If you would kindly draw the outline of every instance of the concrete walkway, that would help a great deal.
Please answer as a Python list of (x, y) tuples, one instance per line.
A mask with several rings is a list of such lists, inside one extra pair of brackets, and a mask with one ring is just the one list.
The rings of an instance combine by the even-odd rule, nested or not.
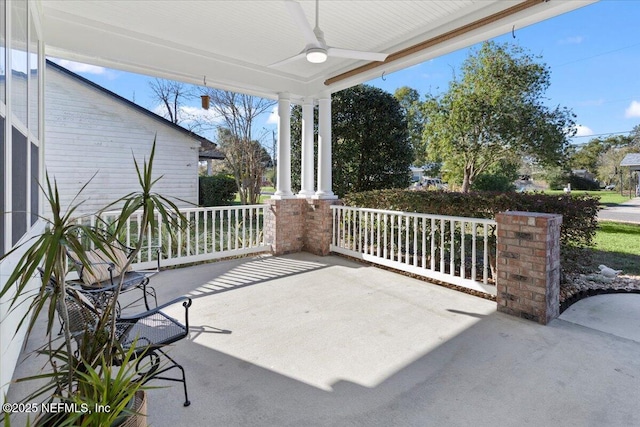
[(598, 213), (598, 220), (604, 220), (622, 222), (636, 223), (640, 224), (640, 197), (636, 197), (619, 205), (605, 208)]
[[(640, 341), (637, 336), (604, 326), (622, 307), (602, 302), (597, 315), (580, 301), (546, 327), (496, 312), (496, 303), (334, 256), (318, 257), (304, 253), (281, 257), (262, 257), (221, 262), (162, 272), (151, 280), (162, 302), (183, 293), (192, 297), (190, 338), (175, 344), (170, 354), (185, 366), (192, 406), (183, 408), (180, 385), (158, 381), (152, 385), (168, 387), (149, 390), (149, 423), (155, 426), (479, 426), (640, 426)], [(621, 325), (637, 326), (640, 309)], [(19, 386), (10, 388), (9, 402), (20, 396)], [(631, 310), (636, 306), (631, 300), (621, 303)], [(25, 371), (30, 357), (20, 370)]]

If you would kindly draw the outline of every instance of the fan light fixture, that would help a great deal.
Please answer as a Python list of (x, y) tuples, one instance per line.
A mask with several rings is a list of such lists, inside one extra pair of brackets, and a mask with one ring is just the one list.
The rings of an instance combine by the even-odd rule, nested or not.
[(326, 49), (320, 48), (309, 48), (306, 53), (306, 59), (311, 63), (324, 63), (327, 59), (328, 55)]
[(269, 67), (280, 67), (291, 62), (304, 58), (310, 63), (320, 64), (326, 61), (328, 57), (346, 58), (355, 60), (370, 61), (385, 61), (389, 54), (345, 49), (328, 46), (325, 41), (323, 33), (319, 26), (319, 0), (316, 0), (315, 28), (311, 26), (302, 7), (298, 1), (290, 0), (285, 0), (284, 2), (294, 22), (298, 27), (304, 37), (306, 44), (305, 48), (300, 53), (288, 58), (269, 65)]

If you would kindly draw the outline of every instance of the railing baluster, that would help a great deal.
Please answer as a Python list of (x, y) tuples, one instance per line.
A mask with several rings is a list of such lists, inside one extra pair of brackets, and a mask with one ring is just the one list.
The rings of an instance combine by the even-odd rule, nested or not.
[(466, 223), (463, 221), (461, 221), (460, 229), (461, 231), (461, 260), (460, 273), (460, 277), (465, 278), (466, 274), (465, 269), (465, 243)]
[(410, 242), (409, 238), (410, 232), (410, 216), (406, 216), (405, 219), (405, 239), (404, 256), (405, 256), (404, 260), (405, 264), (410, 264)]
[(413, 231), (414, 229), (413, 247), (414, 251), (413, 252), (413, 265), (416, 266), (418, 265), (418, 219), (415, 215), (413, 218)]
[(251, 208), (250, 210), (249, 208), (249, 246), (251, 249), (254, 245), (253, 244), (253, 216), (255, 212), (255, 208)]
[(485, 222), (483, 229), (484, 244), (483, 265), (483, 284), (487, 285), (488, 281), (488, 232), (487, 225)]
[(434, 271), (435, 271), (435, 251), (436, 225), (436, 221), (434, 217), (431, 218), (430, 241), (430, 269)]
[(445, 272), (445, 253), (444, 249), (445, 245), (445, 221), (444, 219), (440, 219), (440, 227), (441, 231), (440, 240), (440, 272), (443, 273)]
[(376, 221), (377, 233), (376, 252), (376, 256), (379, 257), (381, 256), (381, 215), (378, 211), (376, 214), (377, 219)]
[(388, 214), (384, 214), (384, 238), (383, 257), (384, 259), (388, 259)]
[(426, 268), (426, 223), (427, 219), (423, 217), (421, 221), (422, 227), (421, 231), (422, 255), (422, 260), (421, 264), (422, 268)]
[(234, 209), (235, 223), (235, 247), (236, 251), (239, 247), (239, 211), (238, 209)]
[(450, 267), (449, 265), (451, 275), (455, 275), (455, 224), (454, 220), (450, 220)]
[(471, 280), (476, 280), (477, 268), (477, 223), (472, 221), (472, 228), (471, 232), (472, 240), (472, 255)]
[(402, 263), (402, 217), (400, 214), (396, 215), (397, 221), (397, 228), (398, 226), (397, 235), (397, 257), (398, 262)]
[(195, 244), (194, 243), (195, 249), (195, 254), (199, 256), (200, 250), (200, 237), (199, 239), (200, 233), (200, 222), (199, 220), (200, 216), (200, 212), (195, 211), (197, 212), (194, 212), (195, 222), (195, 232), (194, 236)]

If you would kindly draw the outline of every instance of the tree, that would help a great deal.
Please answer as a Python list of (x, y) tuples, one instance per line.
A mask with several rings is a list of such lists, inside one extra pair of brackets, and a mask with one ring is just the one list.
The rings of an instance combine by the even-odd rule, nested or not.
[[(636, 126), (628, 136), (622, 135), (611, 136), (600, 141), (604, 148), (599, 155), (597, 161), (597, 175), (599, 180), (607, 184), (611, 184), (620, 185), (620, 163), (627, 153), (635, 153), (640, 152), (640, 138), (636, 138), (636, 132), (640, 133), (640, 126)], [(624, 179), (622, 183), (624, 186)]]
[(157, 78), (149, 82), (149, 85), (153, 93), (153, 99), (162, 104), (165, 109), (163, 116), (174, 124), (180, 124), (182, 120), (181, 108), (188, 99), (192, 98), (192, 94), (186, 85), (180, 82), (166, 80)]
[[(398, 101), (390, 94), (380, 89), (365, 85), (360, 85), (332, 94), (332, 159), (333, 191), (342, 198), (346, 193), (388, 188), (404, 188), (408, 186), (410, 178), (409, 169), (413, 156), (404, 112)], [(292, 117), (292, 188), (300, 189), (301, 129), (301, 107), (294, 107)]]
[(407, 122), (408, 129), (411, 146), (415, 153), (414, 164), (419, 165), (424, 165), (426, 161), (426, 157), (424, 156), (425, 150), (419, 148), (422, 144), (422, 135), (424, 128), (424, 119), (422, 114), (422, 110), (420, 106), (420, 96), (417, 90), (406, 86), (398, 88), (394, 93), (394, 96), (404, 111)]
[(633, 140), (632, 136), (620, 135), (615, 135), (604, 138), (600, 137), (591, 139), (588, 143), (576, 150), (569, 158), (569, 164), (572, 169), (586, 169), (593, 173), (598, 173), (599, 158), (606, 152), (612, 149), (616, 149), (628, 146), (632, 144)]
[(248, 95), (216, 89), (208, 88), (202, 93), (210, 96), (212, 109), (221, 123), (200, 123), (199, 127), (214, 126), (218, 127), (218, 142), (221, 150), (225, 155), (225, 162), (235, 179), (242, 204), (256, 204), (259, 199), (264, 168), (271, 160), (267, 152), (253, 136), (253, 127), (257, 117), (269, 111), (275, 105), (275, 101)]
[(462, 183), (462, 191), (467, 193), (476, 177), (501, 160), (515, 153), (534, 156), (538, 161), (549, 164), (557, 164), (563, 159), (569, 138), (575, 134), (574, 116), (568, 109), (559, 107), (551, 108), (543, 104), (543, 96), (550, 83), (550, 71), (546, 65), (538, 62), (521, 48), (507, 44), (498, 45), (492, 42), (485, 42), (480, 49), (466, 59), (462, 67), (462, 77), (450, 83), (448, 91), (438, 96), (429, 95), (423, 104), (423, 113), (426, 119), (423, 135), (428, 157), (433, 161), (443, 161), (444, 169), (459, 170), (461, 175), (457, 177)]

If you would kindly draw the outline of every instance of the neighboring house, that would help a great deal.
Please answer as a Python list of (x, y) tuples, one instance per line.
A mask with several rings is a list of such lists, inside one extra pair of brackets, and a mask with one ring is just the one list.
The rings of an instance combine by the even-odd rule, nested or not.
[(206, 171), (206, 175), (209, 176), (213, 175), (213, 171), (214, 161), (220, 162), (220, 161), (224, 160), (224, 156), (218, 149), (217, 151), (216, 145), (210, 142), (202, 142), (199, 152), (199, 162), (206, 162), (207, 169)]
[(86, 200), (79, 209), (82, 213), (93, 213), (118, 198), (140, 188), (133, 160), (134, 154), (140, 165), (149, 155), (155, 137), (157, 142), (154, 166), (154, 177), (162, 177), (154, 188), (155, 192), (177, 198), (176, 203), (180, 206), (196, 205), (198, 201), (198, 166), (201, 145), (208, 147), (209, 157), (223, 158), (215, 148), (215, 144), (116, 94), (52, 62), (47, 60), (45, 124), (47, 144), (44, 158), (46, 171), (57, 181), (63, 206), (68, 207), (81, 187), (95, 176), (78, 200)]
[(626, 154), (620, 164), (621, 167), (629, 167), (629, 176), (631, 180), (632, 171), (636, 171), (636, 175), (638, 182), (635, 190), (636, 196), (640, 196), (640, 153), (630, 153)]

